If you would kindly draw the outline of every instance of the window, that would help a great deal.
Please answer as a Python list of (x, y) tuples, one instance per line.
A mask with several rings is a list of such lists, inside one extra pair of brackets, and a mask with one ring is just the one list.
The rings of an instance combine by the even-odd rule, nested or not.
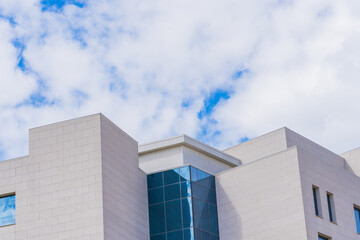
[(15, 224), (15, 194), (11, 194), (13, 195), (9, 195), (1, 197), (0, 198), (0, 226), (4, 226), (8, 225)]
[(312, 187), (313, 197), (314, 203), (315, 215), (320, 217), (322, 216), (321, 211), (321, 206), (319, 192), (319, 188), (315, 186)]
[(328, 192), (327, 193), (327, 200), (329, 216), (329, 220), (334, 223), (336, 223), (336, 218), (335, 214), (334, 201), (333, 194)]
[(318, 240), (331, 240), (331, 237), (329, 237), (325, 235), (319, 233), (318, 236)]
[(191, 166), (186, 166), (157, 173), (147, 175), (150, 230), (150, 239), (153, 240), (211, 240), (219, 240), (218, 220), (216, 194), (215, 177), (201, 170)]
[(356, 223), (357, 233), (360, 234), (360, 208), (358, 206), (354, 206), (355, 221)]

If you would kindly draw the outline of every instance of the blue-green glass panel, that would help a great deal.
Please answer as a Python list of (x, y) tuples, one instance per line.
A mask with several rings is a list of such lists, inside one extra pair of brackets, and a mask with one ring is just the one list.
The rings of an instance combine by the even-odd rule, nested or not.
[(202, 235), (200, 230), (197, 228), (194, 229), (195, 240), (201, 240), (202, 239)]
[(213, 176), (211, 176), (207, 179), (209, 180), (209, 184), (210, 188), (215, 190), (215, 177)]
[(179, 170), (178, 168), (176, 169), (169, 170), (164, 172), (164, 184), (167, 185), (179, 182), (180, 180), (179, 174)]
[(210, 189), (202, 185), (198, 184), (197, 188), (198, 187), (197, 191), (198, 189), (198, 198), (203, 201), (208, 201), (208, 197)]
[(187, 197), (191, 196), (191, 182), (182, 182), (181, 185), (181, 197)]
[(181, 230), (178, 231), (168, 232), (167, 235), (168, 240), (183, 240), (183, 231)]
[(151, 174), (147, 176), (148, 188), (149, 189), (159, 187), (163, 185), (163, 173), (161, 172), (159, 173)]
[(2, 197), (0, 199), (0, 226), (10, 225), (11, 224), (15, 224), (15, 195), (10, 196)]
[(219, 240), (219, 237), (215, 235), (211, 234), (211, 240)]
[(208, 232), (202, 231), (201, 235), (202, 233), (202, 237), (201, 240), (212, 240), (210, 238), (210, 234)]
[(360, 209), (356, 208), (354, 208), (355, 218), (356, 223), (357, 233), (360, 234)]
[(184, 229), (183, 234), (184, 232), (184, 240), (195, 240), (194, 235), (194, 229), (192, 228), (187, 228), (189, 229)]
[(150, 229), (150, 234), (152, 235), (165, 232), (165, 220), (164, 203), (160, 203), (162, 204), (158, 204), (150, 206), (149, 207), (149, 211)]
[(209, 216), (208, 208), (208, 204), (202, 201), (199, 201), (199, 204), (201, 212), (201, 224), (200, 222), (201, 229), (209, 232), (210, 231)]
[(165, 201), (167, 201), (177, 199), (181, 198), (180, 197), (180, 184), (178, 183), (174, 184), (165, 186)]
[(190, 168), (189, 166), (185, 166), (185, 167), (180, 168), (180, 181), (190, 181)]
[(173, 200), (175, 201), (170, 201), (165, 203), (166, 211), (166, 219), (167, 231), (177, 230), (182, 228), (181, 211), (181, 209), (180, 200)]
[(199, 228), (200, 228), (201, 215), (201, 211), (199, 203), (199, 200), (195, 198), (192, 198), (193, 202), (193, 206), (194, 220), (193, 219), (194, 223), (194, 227)]
[(198, 180), (197, 175), (197, 169), (191, 166), (190, 168), (191, 174), (191, 181), (195, 181), (196, 182)]
[(192, 204), (192, 200), (189, 196), (189, 198), (183, 198), (182, 201), (182, 208), (183, 224), (183, 228), (186, 228), (193, 227), (193, 219)]
[(197, 169), (197, 175), (198, 181), (204, 179), (205, 179), (206, 173), (199, 169)]
[(150, 206), (152, 204), (154, 204), (159, 203), (164, 201), (164, 188), (162, 187), (158, 188), (155, 188), (148, 191), (148, 196)]
[(212, 204), (216, 205), (216, 193), (215, 191), (210, 189), (208, 192), (208, 197), (207, 201), (211, 203)]
[(318, 240), (329, 240), (329, 238), (321, 236), (320, 237), (319, 235)]
[(200, 179), (199, 183), (207, 187), (208, 188), (210, 188), (210, 179), (209, 179), (211, 175), (207, 173), (200, 170), (198, 170), (202, 172), (200, 178), (201, 176), (201, 181)]
[(196, 198), (199, 198), (199, 189), (198, 191), (199, 187), (199, 184), (195, 183), (197, 182), (193, 182), (191, 183), (192, 191), (192, 196)]
[(150, 237), (150, 240), (166, 240), (166, 234), (164, 233), (165, 234), (161, 234), (155, 235)]
[(217, 210), (216, 206), (209, 204), (209, 210), (210, 226), (210, 232), (216, 235), (219, 235), (218, 224), (218, 219)]

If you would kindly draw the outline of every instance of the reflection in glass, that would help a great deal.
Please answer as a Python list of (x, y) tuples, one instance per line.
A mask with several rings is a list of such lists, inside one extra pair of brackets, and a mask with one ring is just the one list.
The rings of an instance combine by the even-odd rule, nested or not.
[(356, 223), (357, 233), (360, 234), (360, 209), (356, 207), (354, 207), (355, 221)]
[(194, 236), (194, 232), (193, 228), (188, 228), (190, 229), (184, 229), (184, 240), (195, 240)]
[(191, 196), (191, 183), (189, 182), (182, 182), (181, 185), (181, 197), (187, 197)]
[(151, 240), (219, 240), (218, 220), (216, 202), (215, 177), (192, 166), (183, 167), (148, 175), (148, 188), (149, 208), (150, 230)]
[(179, 177), (179, 169), (174, 169), (166, 171), (164, 173), (164, 184), (166, 185), (175, 183), (179, 182), (180, 178)]
[(183, 226), (184, 228), (193, 227), (193, 216), (192, 203), (191, 198), (186, 198), (182, 199), (182, 206), (183, 222)]
[(4, 226), (12, 224), (15, 224), (15, 195), (10, 195), (12, 196), (1, 197), (0, 200), (0, 226)]
[(189, 166), (185, 166), (185, 167), (180, 168), (180, 180), (183, 181), (190, 181), (190, 175)]

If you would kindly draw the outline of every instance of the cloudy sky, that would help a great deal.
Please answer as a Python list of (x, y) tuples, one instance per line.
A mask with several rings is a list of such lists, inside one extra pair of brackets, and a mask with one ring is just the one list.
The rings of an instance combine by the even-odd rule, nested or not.
[(28, 129), (34, 127), (95, 113), (101, 112), (141, 143), (184, 133), (221, 149), (285, 126), (338, 153), (360, 146), (360, 1), (356, 0), (245, 0), (197, 1), (177, 0), (133, 1), (113, 0), (0, 0), (0, 159), (6, 159), (27, 154)]

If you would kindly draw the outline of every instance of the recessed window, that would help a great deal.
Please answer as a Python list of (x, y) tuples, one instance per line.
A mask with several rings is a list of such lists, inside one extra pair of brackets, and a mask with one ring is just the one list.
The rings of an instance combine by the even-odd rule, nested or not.
[(357, 233), (360, 234), (360, 208), (358, 206), (354, 206), (355, 221), (356, 223)]
[(15, 194), (11, 194), (13, 195), (9, 195), (1, 197), (0, 198), (0, 226), (4, 226), (8, 225), (15, 224)]
[(331, 238), (325, 235), (319, 233), (318, 238), (318, 240), (331, 240)]
[(335, 207), (334, 202), (334, 198), (332, 193), (327, 192), (327, 200), (329, 216), (329, 220), (334, 223), (336, 223)]
[(320, 196), (319, 192), (319, 188), (315, 186), (312, 186), (313, 197), (314, 203), (315, 214), (316, 216), (320, 216), (320, 217), (322, 216), (321, 209)]

